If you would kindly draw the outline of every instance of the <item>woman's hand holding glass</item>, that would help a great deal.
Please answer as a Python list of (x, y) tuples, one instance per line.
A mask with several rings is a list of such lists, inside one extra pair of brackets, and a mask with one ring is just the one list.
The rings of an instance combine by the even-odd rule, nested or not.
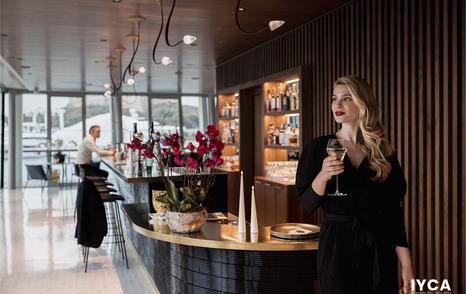
[(329, 156), (324, 159), (322, 165), (322, 169), (314, 180), (312, 184), (312, 188), (319, 196), (324, 196), (325, 194), (327, 183), (332, 177), (340, 174), (344, 172), (343, 162), (339, 160), (334, 156)]
[(334, 176), (340, 174), (344, 172), (344, 168), (343, 161), (339, 160), (334, 156), (329, 156), (324, 159), (324, 160), (322, 164), (322, 168), (318, 176), (328, 182)]

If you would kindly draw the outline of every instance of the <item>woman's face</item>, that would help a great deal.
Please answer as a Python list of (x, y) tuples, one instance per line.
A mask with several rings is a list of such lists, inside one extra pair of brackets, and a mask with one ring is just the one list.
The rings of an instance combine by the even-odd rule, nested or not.
[(332, 102), (332, 110), (336, 123), (352, 123), (357, 122), (359, 115), (359, 110), (352, 97), (346, 85), (336, 85), (333, 91)]

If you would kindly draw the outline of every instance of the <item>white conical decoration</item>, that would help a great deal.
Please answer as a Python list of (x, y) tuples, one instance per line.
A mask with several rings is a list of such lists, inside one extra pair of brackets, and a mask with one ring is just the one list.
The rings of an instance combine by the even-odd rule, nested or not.
[(244, 193), (243, 170), (242, 172), (241, 170), (240, 188), (239, 203), (239, 207), (238, 226), (238, 234), (245, 234), (246, 232), (246, 225), (245, 212)]
[(250, 231), (251, 235), (253, 234), (257, 234), (258, 232), (258, 226), (257, 217), (256, 204), (255, 199), (254, 186), (252, 186), (251, 195), (251, 207), (250, 226)]
[(259, 235), (258, 233), (251, 233), (250, 236), (250, 242), (253, 243), (258, 243)]

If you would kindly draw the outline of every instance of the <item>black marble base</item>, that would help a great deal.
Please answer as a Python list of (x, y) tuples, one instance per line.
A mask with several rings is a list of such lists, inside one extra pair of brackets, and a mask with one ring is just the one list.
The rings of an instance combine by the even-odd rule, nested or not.
[(175, 244), (146, 237), (133, 230), (126, 216), (123, 219), (126, 227), (126, 231), (147, 269), (161, 293), (297, 293), (318, 293), (314, 290), (317, 280), (317, 250), (295, 251), (250, 251), (204, 248)]

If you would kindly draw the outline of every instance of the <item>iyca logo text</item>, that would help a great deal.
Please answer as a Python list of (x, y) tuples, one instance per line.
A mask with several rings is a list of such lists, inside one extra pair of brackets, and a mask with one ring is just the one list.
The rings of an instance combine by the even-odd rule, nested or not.
[(411, 282), (411, 291), (428, 291), (426, 290), (433, 291), (447, 291), (446, 293), (450, 292), (451, 288), (447, 279), (443, 279), (442, 283), (435, 279), (429, 279), (431, 280), (423, 279), (412, 279)]

